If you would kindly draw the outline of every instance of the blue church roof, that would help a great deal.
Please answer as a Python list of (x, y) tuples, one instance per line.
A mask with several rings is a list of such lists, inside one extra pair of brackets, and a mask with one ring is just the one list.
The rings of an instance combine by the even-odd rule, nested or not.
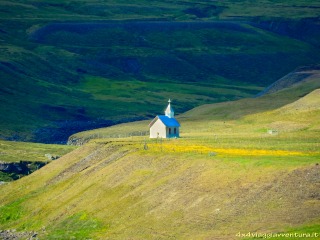
[(164, 124), (165, 125), (168, 127), (180, 127), (180, 125), (178, 121), (174, 118), (169, 118), (168, 116), (162, 115), (158, 115), (158, 117)]

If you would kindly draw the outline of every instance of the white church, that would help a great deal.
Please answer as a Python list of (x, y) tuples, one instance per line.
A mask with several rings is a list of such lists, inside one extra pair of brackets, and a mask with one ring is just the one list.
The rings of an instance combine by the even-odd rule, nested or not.
[(149, 125), (150, 131), (150, 138), (174, 138), (179, 137), (179, 131), (180, 125), (178, 121), (174, 118), (174, 111), (172, 107), (171, 106), (171, 102), (169, 98), (169, 103), (165, 111), (165, 115), (159, 115), (154, 118)]

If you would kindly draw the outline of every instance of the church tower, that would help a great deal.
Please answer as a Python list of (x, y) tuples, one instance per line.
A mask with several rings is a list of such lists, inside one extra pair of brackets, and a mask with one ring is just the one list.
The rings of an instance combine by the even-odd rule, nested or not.
[(169, 103), (165, 111), (165, 116), (169, 117), (170, 118), (174, 118), (174, 111), (172, 107), (171, 106), (171, 100), (169, 99), (168, 103)]

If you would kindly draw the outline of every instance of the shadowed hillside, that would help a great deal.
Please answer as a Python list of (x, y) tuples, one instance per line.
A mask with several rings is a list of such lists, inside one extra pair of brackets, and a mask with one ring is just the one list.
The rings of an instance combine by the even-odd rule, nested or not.
[(319, 22), (317, 18), (319, 5), (317, 1), (304, 2), (283, 0), (275, 4), (271, 1), (263, 0), (255, 2), (239, 1), (210, 2), (193, 0), (181, 2), (136, 0), (129, 3), (114, 1), (72, 1), (66, 0), (57, 2), (47, 1), (2, 1), (0, 5), (1, 17), (0, 30), (1, 46), (0, 66), (1, 76), (0, 99), (1, 104), (0, 135), (1, 139), (64, 143), (71, 134), (81, 131), (111, 125), (116, 123), (144, 119), (154, 115), (166, 99), (174, 97), (177, 103), (177, 111), (182, 113), (198, 105), (235, 100), (254, 95), (296, 67), (319, 63)]
[(302, 67), (288, 74), (272, 84), (259, 93), (257, 96), (261, 96), (265, 94), (273, 93), (295, 85), (312, 80), (318, 80), (320, 75), (320, 66), (315, 66), (311, 67)]
[[(298, 108), (303, 114), (303, 109), (307, 110), (316, 108), (316, 93), (312, 94), (314, 100), (311, 100), (311, 97), (306, 100), (300, 99), (316, 89), (320, 88), (319, 71), (317, 68), (303, 68), (289, 74), (277, 81), (269, 87), (262, 91), (263, 96), (252, 98), (246, 98), (239, 100), (220, 103), (202, 105), (177, 116), (178, 121), (187, 121), (183, 124), (189, 124), (193, 125), (195, 121), (200, 125), (196, 128), (201, 132), (204, 129), (212, 128), (210, 121), (222, 123), (227, 120), (232, 121), (248, 116), (275, 110), (298, 100), (305, 103)], [(68, 143), (71, 144), (80, 144), (87, 141), (91, 138), (115, 137), (122, 136), (140, 135), (148, 131), (148, 125), (151, 120), (144, 121), (138, 121), (125, 124), (122, 124), (107, 128), (96, 129), (90, 131), (80, 132), (70, 136)], [(188, 127), (181, 129), (182, 132), (189, 132)], [(162, 114), (161, 110), (165, 107), (161, 107), (156, 114)], [(274, 93), (267, 93), (270, 89), (274, 89)], [(274, 114), (273, 117), (276, 118), (278, 114)], [(174, 105), (180, 104), (174, 101)], [(310, 106), (306, 104), (310, 102)], [(283, 117), (281, 114), (279, 118)]]

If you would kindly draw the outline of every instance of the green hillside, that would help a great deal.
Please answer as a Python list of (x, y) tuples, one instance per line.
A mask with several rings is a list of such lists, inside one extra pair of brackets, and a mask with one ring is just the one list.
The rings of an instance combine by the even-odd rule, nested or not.
[[(280, 109), (275, 112), (272, 111), (285, 106), (289, 108), (289, 104), (294, 102), (294, 106), (299, 105), (298, 112), (303, 112), (303, 108), (307, 111), (317, 107), (316, 102), (318, 101), (315, 93), (313, 98), (299, 99), (320, 87), (319, 75), (320, 70), (308, 68), (307, 70), (299, 70), (295, 71), (283, 78), (283, 82), (278, 82), (279, 87), (273, 93), (254, 98), (245, 98), (240, 100), (211, 104), (202, 105), (177, 116), (177, 120), (185, 122), (181, 130), (183, 134), (189, 134), (190, 131), (194, 133), (193, 127), (189, 127), (189, 125), (193, 126), (195, 122), (198, 124), (197, 129), (200, 135), (211, 131), (216, 133), (215, 125), (224, 126), (225, 120), (229, 121), (228, 128), (234, 126), (238, 131), (241, 129), (246, 130), (250, 125), (250, 121), (258, 121), (254, 117), (259, 115), (259, 119), (266, 119), (270, 122), (273, 119), (279, 118), (285, 120), (283, 114), (279, 114)], [(139, 121), (123, 124), (116, 125), (111, 127), (98, 129), (76, 133), (69, 138), (69, 144), (81, 144), (93, 138), (102, 138), (109, 137), (114, 138), (128, 136), (144, 135), (148, 130), (148, 125), (151, 120)], [(157, 110), (157, 114), (161, 114), (166, 105)], [(263, 114), (266, 112), (271, 112), (274, 113), (262, 117), (258, 114)], [(306, 104), (299, 104), (300, 101), (310, 102), (310, 106)], [(244, 121), (246, 128), (237, 126)], [(292, 114), (291, 119), (296, 117), (296, 114)], [(252, 120), (243, 120), (239, 122), (239, 119), (248, 119)], [(174, 101), (176, 107), (179, 103)], [(235, 131), (232, 127), (229, 131)], [(306, 114), (306, 121), (309, 121)], [(298, 121), (298, 117), (295, 121)], [(299, 81), (296, 80), (298, 77)]]
[[(299, 238), (318, 239), (312, 234), (320, 232), (320, 149), (320, 75), (319, 64), (320, 42), (319, 1), (311, 0), (249, 0), (206, 1), (202, 0), (168, 1), (125, 0), (43, 0), (0, 1), (0, 140), (0, 168), (5, 162), (30, 161), (32, 171), (22, 175), (0, 172), (0, 238), (43, 239), (159, 239), (204, 240), (261, 239), (272, 235), (274, 239), (290, 239), (297, 233)], [(170, 97), (181, 126), (181, 139), (149, 139), (147, 133), (150, 119), (161, 113)], [(62, 156), (38, 170), (40, 162), (48, 162), (46, 154)], [(22, 142), (65, 143), (68, 138), (71, 146)]]
[(18, 142), (6, 141), (0, 140), (1, 151), (0, 156), (0, 161), (9, 162), (17, 162), (21, 160), (30, 161), (40, 161), (44, 162), (49, 160), (45, 155), (46, 154), (61, 156), (75, 149), (75, 147), (63, 145), (43, 144), (32, 143), (24, 142)]
[(31, 1), (1, 1), (0, 6), (0, 72), (0, 135), (1, 139), (46, 142), (65, 142), (70, 135), (76, 132), (110, 125), (116, 123), (149, 118), (155, 114), (167, 98), (175, 98), (177, 105), (177, 112), (182, 112), (203, 104), (235, 100), (254, 95), (273, 82), (299, 66), (319, 63), (319, 42), (318, 1), (268, 1), (235, 1), (211, 2), (195, 0), (191, 1), (147, 1), (139, 0), (127, 2), (123, 1)]
[(0, 140), (0, 185), (2, 181), (7, 182), (15, 180), (30, 174), (53, 160), (55, 160), (76, 148), (75, 146), (44, 144), (36, 143), (22, 142), (8, 141)]
[[(265, 234), (279, 234), (277, 239), (285, 239), (280, 234), (311, 234), (319, 231), (319, 185), (320, 181), (319, 168), (319, 118), (320, 114), (319, 81), (311, 80), (259, 98), (201, 106), (179, 116), (179, 120), (182, 126), (181, 138), (159, 141), (136, 136), (124, 138), (96, 138), (32, 174), (17, 181), (0, 186), (0, 228), (27, 232), (36, 231), (39, 238), (48, 239), (238, 239), (238, 234), (254, 233)], [(147, 125), (146, 120), (78, 134), (78, 137), (90, 136), (94, 133), (108, 134), (123, 133), (141, 129)], [(217, 116), (215, 110), (224, 106), (223, 113), (226, 117)], [(241, 106), (245, 114), (235, 113), (234, 109)], [(276, 134), (268, 134), (267, 129), (277, 130)], [(263, 102), (271, 104), (268, 108)]]

